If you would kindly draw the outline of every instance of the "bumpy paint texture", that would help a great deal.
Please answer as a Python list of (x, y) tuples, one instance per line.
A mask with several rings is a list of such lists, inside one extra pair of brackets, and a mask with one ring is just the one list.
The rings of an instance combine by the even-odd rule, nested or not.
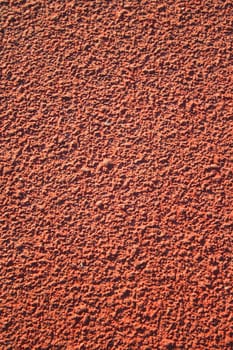
[(1, 78), (1, 161), (1, 216), (0, 349), (7, 350), (164, 350), (168, 349), (192, 350), (233, 349), (233, 247), (233, 208), (232, 204), (233, 182), (233, 78), (233, 0), (166, 0), (94, 0), (58, 1), (52, 0), (0, 0)]

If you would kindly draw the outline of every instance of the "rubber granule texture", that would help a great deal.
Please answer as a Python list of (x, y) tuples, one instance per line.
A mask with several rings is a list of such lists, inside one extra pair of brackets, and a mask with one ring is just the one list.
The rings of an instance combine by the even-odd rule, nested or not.
[(233, 0), (71, 0), (0, 0), (1, 72), (1, 238), (0, 253), (1, 269), (0, 350), (164, 350), (168, 349), (192, 350), (233, 349), (233, 197), (233, 128)]

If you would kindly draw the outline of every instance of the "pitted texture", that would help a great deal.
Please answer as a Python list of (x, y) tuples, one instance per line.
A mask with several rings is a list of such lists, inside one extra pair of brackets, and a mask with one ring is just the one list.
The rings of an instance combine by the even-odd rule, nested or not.
[(232, 74), (233, 4), (231, 0), (192, 1), (118, 0), (82, 0), (64, 1), (8, 0), (0, 2), (1, 32), (1, 229), (1, 315), (0, 349), (6, 350), (104, 350), (229, 349), (233, 349), (233, 300), (232, 295), (233, 275), (232, 246), (233, 215), (232, 196), (233, 191)]

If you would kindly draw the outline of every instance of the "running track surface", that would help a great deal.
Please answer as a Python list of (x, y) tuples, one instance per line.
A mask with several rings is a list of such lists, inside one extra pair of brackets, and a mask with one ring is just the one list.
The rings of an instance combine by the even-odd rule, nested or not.
[(74, 1), (0, 0), (1, 78), (1, 243), (0, 247), (1, 277), (0, 350), (160, 350), (183, 349), (192, 350), (233, 349), (233, 241), (233, 208), (232, 204), (233, 182), (233, 98), (233, 54), (233, 4), (231, 0), (182, 1), (128, 0), (78, 0)]

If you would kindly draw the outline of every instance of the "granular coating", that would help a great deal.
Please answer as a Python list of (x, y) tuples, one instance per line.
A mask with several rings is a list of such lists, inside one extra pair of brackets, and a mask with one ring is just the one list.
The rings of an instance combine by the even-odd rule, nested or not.
[(233, 60), (233, 0), (8, 0), (0, 0), (1, 86), (1, 234), (0, 257), (1, 265), (0, 350), (167, 350), (171, 349), (192, 350), (233, 349), (233, 256), (232, 252), (233, 208), (232, 204), (233, 182), (233, 98), (232, 64)]

